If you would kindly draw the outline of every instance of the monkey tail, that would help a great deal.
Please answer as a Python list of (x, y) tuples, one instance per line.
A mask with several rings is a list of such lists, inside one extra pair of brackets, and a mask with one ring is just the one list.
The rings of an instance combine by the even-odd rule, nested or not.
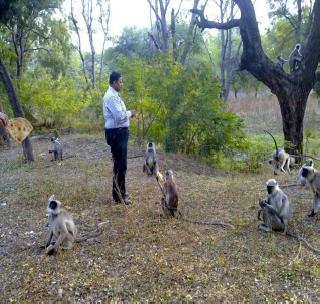
[(177, 210), (178, 215), (179, 213), (179, 218), (184, 221), (190, 223), (204, 225), (212, 225), (221, 226), (225, 228), (228, 227), (233, 229), (236, 228), (232, 225), (228, 223), (218, 222), (211, 222), (195, 221), (185, 218), (179, 210)]
[(96, 230), (92, 232), (87, 235), (79, 237), (75, 239), (75, 242), (78, 243), (85, 241), (87, 241), (89, 239), (97, 237), (101, 235), (103, 231), (103, 226), (109, 222), (102, 222), (98, 224), (97, 223)]
[(265, 130), (263, 131), (267, 133), (272, 137), (272, 138), (275, 144), (276, 150), (276, 156), (278, 160), (279, 155), (279, 151), (277, 143), (274, 137), (269, 131)]
[(317, 254), (320, 254), (320, 249), (318, 249), (312, 246), (307, 240), (303, 238), (299, 235), (291, 231), (287, 231), (287, 235), (292, 237), (302, 242), (303, 242), (303, 243), (306, 247), (312, 251)]

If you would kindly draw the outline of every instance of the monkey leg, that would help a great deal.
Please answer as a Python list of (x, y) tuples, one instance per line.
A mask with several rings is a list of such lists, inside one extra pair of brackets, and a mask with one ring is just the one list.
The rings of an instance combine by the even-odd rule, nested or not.
[(64, 241), (65, 235), (64, 237), (63, 233), (60, 233), (60, 234), (56, 242), (54, 243), (56, 244), (51, 244), (48, 248), (47, 246), (46, 253), (47, 255), (51, 255), (55, 254), (58, 250), (58, 249), (63, 241)]
[(283, 162), (280, 168), (281, 171), (285, 173), (286, 172), (284, 168), (286, 164), (286, 162)]
[(313, 206), (309, 213), (308, 214), (307, 213), (308, 217), (312, 217), (316, 215), (319, 211), (320, 204), (319, 203), (319, 195), (317, 194), (315, 194), (313, 200)]
[(164, 197), (162, 197), (161, 200), (161, 204), (164, 217), (167, 218), (170, 216), (170, 213), (167, 207), (166, 202)]
[(289, 157), (285, 163), (285, 169), (289, 172), (287, 173), (291, 173), (290, 168), (290, 160)]
[(258, 225), (258, 229), (261, 231), (266, 232), (272, 232), (272, 229), (267, 226), (263, 223), (262, 223)]

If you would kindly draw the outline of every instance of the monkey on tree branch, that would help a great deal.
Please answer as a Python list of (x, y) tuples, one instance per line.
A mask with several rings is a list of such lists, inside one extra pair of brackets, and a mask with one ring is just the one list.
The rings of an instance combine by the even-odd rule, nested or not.
[(296, 69), (289, 74), (282, 69), (265, 54), (261, 44), (261, 38), (255, 13), (254, 7), (251, 0), (233, 0), (240, 9), (241, 15), (240, 19), (233, 19), (224, 23), (219, 23), (205, 19), (204, 9), (192, 9), (191, 12), (198, 15), (196, 22), (197, 26), (202, 29), (211, 28), (226, 30), (239, 26), (243, 47), (240, 65), (240, 70), (246, 70), (250, 73), (258, 80), (264, 83), (277, 97), (280, 107), (282, 117), (282, 121), (286, 152), (292, 155), (296, 155), (297, 161), (301, 161), (301, 156), (303, 152), (303, 122), (308, 96), (316, 80), (315, 73), (320, 60), (320, 53), (313, 50), (320, 50), (320, 0), (315, 0), (313, 5), (312, 14), (309, 19), (307, 38), (302, 47), (304, 51), (303, 56), (303, 64), (300, 69)]

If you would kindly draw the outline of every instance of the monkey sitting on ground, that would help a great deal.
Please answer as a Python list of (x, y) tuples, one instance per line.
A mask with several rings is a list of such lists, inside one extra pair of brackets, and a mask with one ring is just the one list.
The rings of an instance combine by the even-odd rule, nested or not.
[(161, 200), (162, 210), (165, 217), (169, 217), (170, 216), (174, 217), (177, 210), (178, 204), (178, 196), (177, 187), (174, 180), (173, 171), (171, 170), (167, 170), (165, 174), (165, 176), (163, 188), (163, 196)]
[[(47, 211), (49, 215), (49, 234), (47, 242), (45, 247), (47, 254), (51, 255), (57, 252), (60, 247), (64, 249), (71, 249), (73, 245), (77, 233), (77, 229), (74, 222), (72, 216), (65, 209), (61, 207), (62, 203), (59, 201), (54, 199), (54, 194), (48, 199), (48, 204)], [(56, 239), (54, 243), (52, 243), (52, 238)]]
[(97, 230), (91, 234), (77, 239), (77, 229), (74, 222), (72, 217), (68, 211), (61, 207), (62, 203), (59, 201), (54, 199), (54, 195), (52, 195), (48, 201), (47, 211), (49, 215), (48, 223), (49, 229), (49, 234), (47, 242), (44, 247), (46, 250), (46, 254), (51, 255), (56, 254), (59, 248), (66, 249), (71, 249), (74, 242), (78, 243), (100, 235), (102, 232), (101, 227), (107, 222), (103, 222), (97, 225)]
[(148, 142), (145, 157), (145, 163), (143, 166), (143, 170), (144, 174), (146, 172), (148, 176), (156, 175), (159, 171), (158, 164), (156, 156), (155, 144), (152, 142)]
[(289, 56), (289, 60), (288, 58), (290, 70), (291, 73), (301, 69), (302, 67), (302, 59), (303, 57), (300, 52), (301, 46), (301, 44), (297, 43), (299, 44), (296, 44), (294, 49)]
[(53, 152), (53, 157), (52, 161), (61, 160), (62, 162), (63, 158), (63, 148), (61, 142), (60, 143), (59, 138), (51, 138), (51, 142), (53, 143), (53, 149), (51, 149), (49, 150), (49, 154), (52, 154)]
[(309, 213), (308, 212), (308, 217), (312, 217), (316, 215), (319, 211), (320, 207), (320, 172), (318, 171), (314, 168), (310, 166), (303, 166), (302, 169), (301, 176), (306, 180), (310, 187), (312, 191), (314, 196), (313, 199), (313, 206)]
[(299, 169), (298, 176), (298, 180), (299, 180), (301, 185), (303, 186), (307, 186), (309, 185), (307, 180), (303, 177), (302, 176), (302, 169), (305, 167), (309, 167), (313, 168), (314, 166), (313, 160), (311, 159), (307, 159), (304, 165)]
[(290, 208), (290, 204), (288, 198), (284, 192), (280, 188), (277, 183), (275, 179), (269, 179), (266, 184), (268, 193), (267, 198), (259, 202), (260, 208), (261, 208), (258, 212), (258, 219), (263, 221), (263, 223), (259, 224), (258, 229), (264, 232), (280, 231), (284, 234), (292, 237), (304, 243), (306, 247), (318, 254), (320, 254), (320, 250), (315, 248), (307, 242), (308, 241), (297, 234), (293, 232), (288, 230), (288, 223)]
[[(269, 179), (266, 184), (268, 193), (267, 198), (259, 202), (261, 208), (258, 213), (258, 218), (264, 222), (259, 225), (259, 230), (266, 232), (277, 231), (281, 231), (285, 234), (287, 234), (290, 205), (288, 198), (284, 192), (280, 189), (277, 182), (273, 179)], [(262, 218), (260, 217), (262, 212)]]

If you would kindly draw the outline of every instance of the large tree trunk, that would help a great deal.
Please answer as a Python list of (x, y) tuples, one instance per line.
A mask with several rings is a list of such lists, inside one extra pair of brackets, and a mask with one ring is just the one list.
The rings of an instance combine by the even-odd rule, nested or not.
[[(0, 57), (0, 77), (4, 85), (5, 89), (7, 92), (9, 101), (13, 111), (15, 117), (24, 117), (24, 114), (22, 108), (20, 104), (14, 88), (10, 77), (4, 64)], [(22, 142), (24, 156), (26, 161), (32, 161), (34, 160), (32, 148), (29, 136)]]
[(283, 129), (285, 145), (285, 149), (289, 154), (294, 155), (298, 162), (301, 160), (301, 156), (303, 152), (303, 120), (305, 112), (309, 91), (304, 89), (299, 86), (299, 87), (295, 89), (291, 89), (292, 91), (291, 93), (289, 88), (286, 94), (278, 95), (278, 99), (280, 106), (282, 118)]

